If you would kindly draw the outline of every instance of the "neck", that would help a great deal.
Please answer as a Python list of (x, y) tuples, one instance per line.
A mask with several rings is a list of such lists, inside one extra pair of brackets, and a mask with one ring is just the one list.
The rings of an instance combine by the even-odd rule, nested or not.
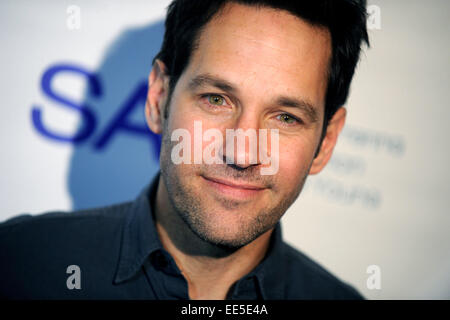
[(156, 198), (155, 211), (156, 228), (164, 248), (171, 254), (186, 280), (188, 284), (189, 298), (194, 299), (225, 299), (230, 288), (234, 283), (254, 269), (264, 257), (268, 247), (272, 229), (263, 234), (250, 243), (236, 250), (226, 249), (207, 242), (200, 238), (190, 229), (171, 205), (162, 177), (160, 176)]

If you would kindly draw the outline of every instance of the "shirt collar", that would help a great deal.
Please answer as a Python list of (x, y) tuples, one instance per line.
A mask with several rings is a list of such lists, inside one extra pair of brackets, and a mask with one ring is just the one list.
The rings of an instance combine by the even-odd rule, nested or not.
[(159, 178), (159, 173), (153, 179), (150, 185), (143, 189), (141, 193), (132, 204), (130, 211), (126, 214), (122, 239), (122, 243), (117, 271), (114, 282), (117, 284), (127, 280), (136, 274), (150, 254), (163, 248), (158, 236), (153, 218), (152, 208), (150, 204), (151, 196), (156, 194)]
[(261, 262), (249, 275), (255, 277), (258, 284), (261, 295), (263, 300), (272, 299), (283, 299), (283, 290), (287, 276), (284, 272), (283, 264), (285, 260), (283, 256), (284, 244), (282, 237), (281, 223), (279, 221), (275, 227), (271, 237), (270, 244), (264, 259)]

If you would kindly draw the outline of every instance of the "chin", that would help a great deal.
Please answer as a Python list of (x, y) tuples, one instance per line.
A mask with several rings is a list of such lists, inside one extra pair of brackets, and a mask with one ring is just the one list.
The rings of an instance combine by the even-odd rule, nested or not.
[(221, 234), (210, 232), (203, 232), (198, 230), (194, 231), (202, 240), (217, 247), (224, 249), (228, 251), (233, 251), (237, 250), (253, 241), (254, 239), (234, 233), (232, 234), (227, 234), (221, 233)]
[(264, 227), (252, 221), (243, 221), (238, 217), (238, 213), (233, 213), (226, 210), (223, 212), (216, 212), (211, 215), (205, 215), (202, 219), (197, 219), (194, 217), (186, 217), (185, 221), (193, 232), (201, 239), (206, 242), (219, 247), (232, 250), (236, 250), (250, 243), (270, 228), (271, 226)]

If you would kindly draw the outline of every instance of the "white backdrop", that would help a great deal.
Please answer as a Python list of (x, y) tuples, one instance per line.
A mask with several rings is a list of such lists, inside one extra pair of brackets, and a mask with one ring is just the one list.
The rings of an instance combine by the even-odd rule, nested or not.
[[(363, 55), (354, 80), (348, 106), (348, 120), (332, 160), (324, 172), (309, 179), (301, 196), (282, 219), (285, 239), (372, 299), (450, 298), (450, 223), (447, 192), (450, 173), (447, 168), (449, 101), (450, 2), (444, 0), (422, 1), (400, 1), (374, 0), (369, 3), (381, 9), (370, 31), (371, 47)], [(0, 127), (2, 155), (0, 159), (1, 221), (24, 212), (36, 214), (52, 210), (70, 210), (102, 205), (133, 199), (157, 169), (157, 137), (145, 132), (143, 93), (152, 58), (161, 45), (165, 8), (170, 1), (131, 1), (126, 4), (119, 0), (27, 1), (2, 0), (0, 4), (0, 42), (0, 81), (2, 96)], [(368, 266), (378, 266), (381, 288), (370, 288)], [(78, 132), (86, 133), (76, 144), (61, 140)], [(80, 8), (80, 29), (74, 19)], [(80, 113), (81, 104), (90, 110), (89, 114)]]

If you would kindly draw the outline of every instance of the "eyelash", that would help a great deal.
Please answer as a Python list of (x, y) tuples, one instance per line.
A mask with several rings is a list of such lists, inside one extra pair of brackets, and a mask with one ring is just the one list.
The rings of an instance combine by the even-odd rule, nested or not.
[[(210, 93), (208, 94), (204, 94), (200, 95), (201, 100), (202, 99), (206, 99), (206, 102), (209, 106), (214, 108), (226, 106), (227, 104), (227, 99), (223, 96), (219, 94), (216, 94)], [(209, 98), (213, 96), (216, 96), (222, 98), (225, 104), (221, 105), (214, 105), (209, 102)]]
[(304, 122), (300, 119), (288, 113), (282, 113), (276, 116), (277, 119), (282, 116), (287, 116), (293, 119), (296, 123), (291, 124), (284, 122), (280, 120), (278, 121), (282, 122), (284, 126), (293, 126), (298, 125), (303, 123)]

